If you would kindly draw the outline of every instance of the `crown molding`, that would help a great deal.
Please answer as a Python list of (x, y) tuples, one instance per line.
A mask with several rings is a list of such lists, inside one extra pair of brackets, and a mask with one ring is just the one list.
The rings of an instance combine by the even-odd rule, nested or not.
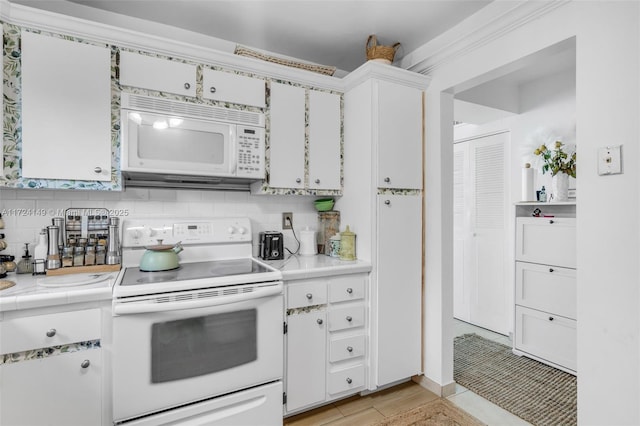
[(384, 64), (372, 61), (368, 61), (353, 71), (343, 78), (343, 87), (346, 92), (362, 82), (371, 79), (385, 80), (402, 84), (424, 90), (427, 88), (431, 80), (429, 76), (424, 75), (410, 71), (391, 65)]
[(452, 29), (407, 55), (399, 62), (401, 67), (414, 72), (427, 75), (446, 64), (501, 37), (550, 12), (571, 2), (573, 0), (526, 0), (514, 1), (496, 0)]

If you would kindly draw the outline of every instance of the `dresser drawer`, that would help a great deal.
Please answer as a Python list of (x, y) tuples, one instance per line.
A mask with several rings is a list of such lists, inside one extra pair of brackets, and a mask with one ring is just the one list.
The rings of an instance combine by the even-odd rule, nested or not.
[(328, 374), (328, 394), (336, 394), (356, 389), (364, 386), (365, 372), (364, 365), (359, 365), (330, 373)]
[(574, 371), (577, 365), (577, 346), (576, 321), (574, 320), (519, 306), (516, 306), (516, 321), (515, 348)]
[(302, 281), (287, 285), (287, 308), (296, 308), (317, 305), (322, 305), (327, 303), (327, 287), (325, 281), (314, 280)]
[(355, 275), (351, 276), (348, 276), (332, 279), (329, 284), (329, 301), (332, 303), (347, 301), (364, 299), (365, 295), (365, 287), (367, 280), (366, 275)]
[(365, 335), (359, 335), (350, 337), (337, 339), (332, 339), (330, 342), (330, 351), (329, 362), (336, 362), (359, 357), (364, 356), (365, 352)]
[(520, 262), (516, 262), (516, 304), (543, 311), (549, 312), (576, 320), (576, 306), (577, 302), (576, 287), (576, 273), (574, 269)]
[(360, 305), (357, 306), (334, 309), (329, 310), (329, 331), (336, 331), (360, 327), (364, 325), (365, 311), (364, 306)]
[(101, 338), (101, 314), (100, 309), (87, 310), (61, 313), (19, 318), (0, 322), (0, 354), (5, 354), (78, 342)]
[(534, 218), (518, 217), (516, 221), (516, 260), (537, 263), (574, 268), (576, 267), (576, 218)]

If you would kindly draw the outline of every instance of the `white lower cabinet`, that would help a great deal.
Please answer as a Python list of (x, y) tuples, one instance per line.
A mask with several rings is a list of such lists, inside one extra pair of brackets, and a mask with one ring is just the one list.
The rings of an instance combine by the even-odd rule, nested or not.
[(516, 212), (515, 297), (515, 326), (513, 344), (513, 352), (519, 355), (523, 355), (575, 374), (577, 366), (577, 303), (576, 254), (576, 231), (575, 206), (543, 204), (539, 206), (549, 217), (531, 217), (531, 213), (538, 205), (517, 205)]
[(98, 425), (102, 423), (103, 394), (102, 389), (102, 350), (98, 347), (89, 348), (74, 343), (100, 339), (101, 335), (100, 309), (87, 310), (25, 317), (0, 321), (1, 355), (12, 354), (12, 362), (0, 364), (0, 425)]
[(314, 407), (364, 390), (366, 386), (368, 358), (367, 350), (368, 336), (366, 325), (366, 299), (368, 279), (367, 274), (358, 273), (331, 277), (289, 281), (287, 285), (287, 301), (285, 345), (286, 350), (285, 387), (286, 401), (284, 414), (290, 414)]

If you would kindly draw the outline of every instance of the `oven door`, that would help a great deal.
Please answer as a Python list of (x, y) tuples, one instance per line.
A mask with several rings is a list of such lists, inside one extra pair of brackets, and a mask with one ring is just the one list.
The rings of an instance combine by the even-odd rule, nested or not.
[[(202, 302), (178, 293), (169, 295), (175, 299), (169, 310), (154, 311), (150, 308), (144, 313), (115, 315), (113, 325), (113, 385), (114, 419), (117, 422), (142, 416), (282, 379), (283, 373), (283, 297), (281, 293), (262, 297), (246, 296), (244, 300), (236, 296), (232, 300), (210, 301), (211, 306), (202, 306)], [(186, 309), (175, 309), (182, 302)]]

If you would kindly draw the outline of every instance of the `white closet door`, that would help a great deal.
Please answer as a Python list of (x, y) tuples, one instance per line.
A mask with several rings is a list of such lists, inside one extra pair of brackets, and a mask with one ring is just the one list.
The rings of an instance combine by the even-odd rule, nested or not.
[(454, 244), (455, 257), (454, 262), (454, 297), (461, 297), (453, 303), (458, 309), (458, 318), (500, 333), (507, 334), (509, 330), (509, 304), (511, 292), (507, 278), (508, 264), (506, 254), (507, 199), (505, 162), (509, 133), (503, 133), (462, 142), (454, 151), (467, 158), (456, 160), (455, 167), (462, 167), (457, 180), (465, 183), (454, 188), (455, 212), (454, 226), (457, 231)]

